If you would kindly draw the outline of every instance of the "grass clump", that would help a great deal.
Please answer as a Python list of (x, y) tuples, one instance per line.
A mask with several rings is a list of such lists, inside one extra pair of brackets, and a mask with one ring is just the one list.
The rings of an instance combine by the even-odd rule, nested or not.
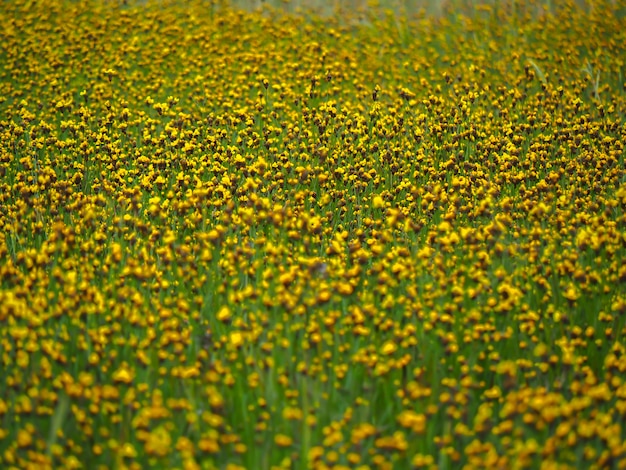
[(625, 459), (625, 411), (626, 217), (624, 39), (623, 5), (615, 1), (587, 11), (570, 4), (539, 16), (537, 3), (448, 11), (441, 17), (400, 18), (387, 11), (375, 12), (359, 24), (342, 17), (289, 16), (270, 9), (246, 12), (196, 1), (135, 4), (18, 1), (0, 3), (2, 24), (0, 103), (0, 463), (3, 468), (587, 468), (621, 468)]

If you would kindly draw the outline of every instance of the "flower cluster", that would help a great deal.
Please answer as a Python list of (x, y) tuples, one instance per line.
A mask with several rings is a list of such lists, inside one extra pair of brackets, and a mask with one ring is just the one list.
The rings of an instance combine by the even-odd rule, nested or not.
[(388, 11), (373, 11), (359, 24), (343, 16), (285, 15), (271, 9), (249, 13), (197, 0), (148, 3), (15, 0), (1, 3), (0, 145), (0, 468), (322, 468), (624, 468), (626, 457), (626, 263), (625, 78), (623, 1), (596, 2), (590, 11), (568, 4), (551, 13), (536, 2), (507, 2), (430, 17), (401, 18)]

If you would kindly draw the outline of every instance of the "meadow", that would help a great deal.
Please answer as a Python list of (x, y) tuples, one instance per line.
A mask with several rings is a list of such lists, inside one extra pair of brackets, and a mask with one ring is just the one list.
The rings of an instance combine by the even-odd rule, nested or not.
[(537, 2), (495, 2), (405, 14), (381, 4), (336, 13), (279, 10), (270, 5), (248, 11), (202, 0), (126, 1), (17, 0), (0, 4), (0, 467), (4, 469), (478, 469), (626, 469), (626, 167), (626, 2), (561, 3), (553, 9)]

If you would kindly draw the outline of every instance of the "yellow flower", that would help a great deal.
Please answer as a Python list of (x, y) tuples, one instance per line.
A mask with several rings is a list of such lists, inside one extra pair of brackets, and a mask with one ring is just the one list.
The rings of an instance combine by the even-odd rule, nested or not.
[(230, 342), (233, 346), (238, 347), (242, 345), (243, 343), (243, 337), (242, 333), (238, 331), (235, 331), (230, 333)]
[(137, 453), (133, 445), (129, 443), (125, 443), (121, 448), (120, 451), (120, 455), (127, 458), (133, 458), (137, 457)]
[(398, 415), (397, 420), (402, 427), (409, 428), (414, 432), (418, 434), (423, 433), (425, 429), (426, 425), (426, 418), (424, 414), (418, 414), (413, 411), (409, 410), (405, 410)]
[(384, 355), (390, 355), (394, 353), (397, 349), (397, 346), (395, 342), (391, 341), (386, 341), (388, 342), (385, 342), (381, 349), (381, 353)]
[(434, 458), (430, 455), (416, 454), (412, 460), (412, 463), (413, 467), (419, 468), (426, 467), (430, 467), (434, 462)]
[(171, 442), (171, 437), (169, 433), (163, 426), (160, 426), (151, 432), (145, 445), (146, 451), (148, 454), (163, 457), (169, 454), (170, 450)]
[(489, 399), (497, 399), (501, 397), (502, 396), (500, 388), (498, 386), (494, 386), (484, 392), (484, 396)]
[(319, 233), (321, 230), (321, 221), (320, 217), (312, 217), (308, 219), (307, 224), (307, 228), (309, 232), (314, 233)]
[(283, 411), (283, 417), (288, 420), (301, 420), (303, 416), (302, 410), (298, 408), (290, 407), (286, 407)]
[(402, 431), (397, 431), (391, 436), (386, 436), (379, 438), (375, 440), (375, 446), (382, 449), (393, 449), (403, 451), (408, 448), (408, 444)]
[(276, 444), (277, 445), (281, 447), (286, 447), (291, 446), (293, 442), (292, 438), (286, 435), (282, 434), (277, 434), (274, 439), (274, 440)]
[(383, 198), (380, 196), (374, 196), (372, 200), (372, 207), (375, 209), (379, 209), (383, 207), (384, 207), (385, 204)]
[(31, 433), (26, 430), (20, 429), (17, 434), (17, 441), (18, 447), (22, 448), (30, 446), (32, 443), (32, 437)]
[(544, 343), (539, 343), (534, 349), (534, 355), (537, 357), (541, 357), (546, 356), (548, 352), (548, 348), (546, 344)]
[(573, 302), (577, 300), (580, 296), (575, 287), (571, 284), (567, 287), (567, 288), (563, 294), (564, 297), (571, 302)]
[(227, 306), (223, 306), (218, 312), (216, 316), (217, 319), (222, 322), (228, 322), (231, 318), (232, 314), (230, 308)]
[(352, 285), (348, 282), (338, 282), (336, 286), (337, 292), (343, 295), (349, 295), (353, 293), (354, 289)]
[(115, 382), (128, 384), (128, 383), (132, 382), (133, 378), (133, 374), (131, 370), (129, 370), (128, 365), (124, 363), (118, 370), (113, 373), (113, 381)]
[(220, 449), (218, 441), (216, 439), (210, 438), (205, 437), (200, 440), (198, 444), (198, 447), (201, 451), (209, 453), (217, 453)]

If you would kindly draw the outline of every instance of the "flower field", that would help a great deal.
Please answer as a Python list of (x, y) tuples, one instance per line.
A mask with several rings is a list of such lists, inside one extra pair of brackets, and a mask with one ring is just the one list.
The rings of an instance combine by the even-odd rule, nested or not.
[(622, 1), (577, 5), (564, 2), (551, 11), (538, 2), (500, 2), (407, 17), (381, 7), (343, 15), (283, 14), (271, 7), (248, 12), (205, 1), (122, 2), (18, 0), (0, 3), (0, 338), (0, 469), (141, 469), (539, 469), (626, 468), (626, 4)]

